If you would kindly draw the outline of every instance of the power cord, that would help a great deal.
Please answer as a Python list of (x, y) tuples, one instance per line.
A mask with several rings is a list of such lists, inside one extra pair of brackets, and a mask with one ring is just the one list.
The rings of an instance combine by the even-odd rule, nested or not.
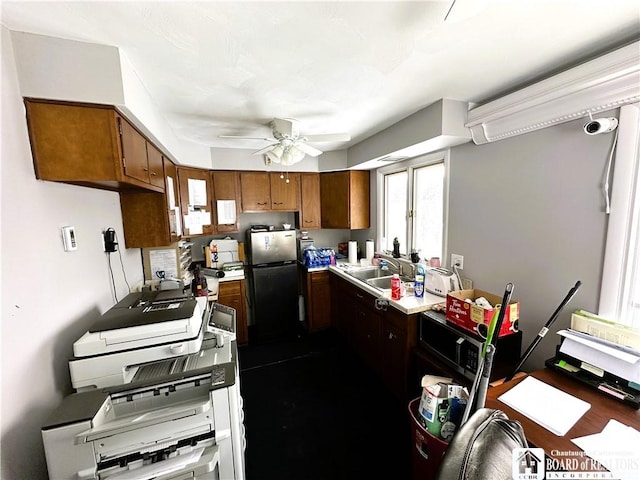
[(117, 302), (118, 304), (117, 292), (114, 277), (113, 271), (110, 259), (110, 253), (112, 252), (105, 252), (107, 256), (108, 268), (111, 280), (112, 286), (112, 293), (116, 304)]

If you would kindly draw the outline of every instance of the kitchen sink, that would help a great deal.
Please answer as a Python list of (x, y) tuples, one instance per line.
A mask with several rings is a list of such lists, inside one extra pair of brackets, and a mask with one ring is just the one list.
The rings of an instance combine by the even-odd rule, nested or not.
[(368, 268), (360, 269), (348, 272), (352, 276), (360, 280), (366, 281), (370, 279), (384, 278), (389, 275), (389, 271), (384, 271), (377, 267)]
[(390, 276), (383, 276), (375, 278), (369, 278), (365, 282), (374, 287), (381, 289), (391, 289), (391, 283), (392, 275)]

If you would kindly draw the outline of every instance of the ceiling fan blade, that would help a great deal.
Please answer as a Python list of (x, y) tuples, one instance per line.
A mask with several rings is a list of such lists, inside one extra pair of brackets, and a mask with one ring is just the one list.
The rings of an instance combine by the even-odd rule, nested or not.
[(293, 145), (301, 151), (310, 156), (316, 157), (322, 154), (323, 153), (322, 151), (301, 142), (297, 142)]
[(253, 155), (260, 155), (265, 153), (273, 149), (275, 146), (279, 145), (278, 143), (274, 143), (257, 151), (253, 152)]
[(231, 139), (245, 139), (258, 140), (273, 141), (273, 138), (259, 137), (240, 136), (228, 135), (221, 135), (217, 136), (220, 138)]
[(350, 135), (345, 133), (329, 133), (327, 134), (303, 135), (303, 140), (311, 142), (320, 142), (347, 141), (351, 140)]

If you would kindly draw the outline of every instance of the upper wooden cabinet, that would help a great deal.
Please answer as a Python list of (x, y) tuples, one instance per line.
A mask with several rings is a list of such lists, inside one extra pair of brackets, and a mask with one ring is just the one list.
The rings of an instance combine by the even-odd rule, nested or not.
[(268, 172), (240, 172), (242, 212), (278, 211), (298, 211), (300, 203), (300, 173), (295, 173), (283, 174), (282, 179), (280, 173)]
[[(241, 208), (240, 185), (240, 177), (237, 171), (215, 171), (211, 173), (211, 179), (213, 190), (213, 211), (215, 222), (215, 226), (217, 233), (230, 233), (239, 231), (239, 217)], [(230, 222), (232, 216), (236, 219)], [(230, 201), (234, 202), (232, 205)]]
[(369, 194), (369, 171), (352, 170), (320, 174), (321, 208), (321, 228), (365, 229), (370, 227), (369, 209), (370, 205)]
[(271, 196), (269, 174), (266, 172), (240, 172), (241, 194), (241, 210), (244, 212), (254, 212), (267, 211), (271, 210)]
[(212, 211), (213, 200), (213, 194), (211, 172), (207, 170), (189, 167), (177, 167), (177, 173), (179, 182), (180, 204), (184, 236), (188, 236), (211, 235), (216, 233)]
[(164, 168), (163, 182), (165, 182), (165, 193), (148, 192), (139, 190), (129, 190), (120, 192), (120, 199), (124, 230), (125, 244), (126, 248), (162, 247), (178, 241), (181, 237), (181, 216), (178, 205), (179, 199), (177, 171), (176, 166), (169, 160), (162, 157)]
[(300, 173), (300, 197), (301, 201), (298, 228), (304, 230), (321, 228), (321, 210), (320, 187), (320, 177), (318, 173)]
[(164, 180), (162, 168), (162, 155), (142, 134), (111, 106), (29, 99), (25, 99), (28, 128), (36, 176), (40, 179), (121, 191), (136, 188), (160, 192), (164, 191)]
[(271, 195), (271, 209), (279, 211), (297, 211), (300, 207), (300, 173), (288, 173), (283, 175), (279, 173), (269, 172)]

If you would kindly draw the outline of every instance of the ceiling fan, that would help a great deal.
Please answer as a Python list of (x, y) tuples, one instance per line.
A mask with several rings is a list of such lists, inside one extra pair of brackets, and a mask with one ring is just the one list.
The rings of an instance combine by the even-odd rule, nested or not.
[(307, 142), (317, 142), (350, 141), (350, 135), (342, 133), (332, 134), (301, 135), (299, 129), (299, 123), (296, 119), (278, 118), (274, 118), (269, 124), (272, 130), (273, 138), (239, 136), (220, 135), (220, 138), (243, 139), (255, 139), (275, 142), (255, 152), (254, 155), (265, 155), (270, 161), (284, 165), (291, 165), (298, 162), (303, 159), (305, 155), (316, 157), (324, 152), (308, 144)]

